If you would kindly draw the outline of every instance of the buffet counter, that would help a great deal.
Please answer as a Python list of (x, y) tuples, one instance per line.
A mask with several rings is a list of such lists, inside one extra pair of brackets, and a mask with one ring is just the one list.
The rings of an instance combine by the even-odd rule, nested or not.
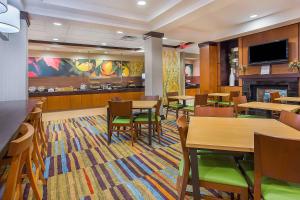
[(29, 99), (37, 99), (43, 97), (47, 98), (47, 100), (44, 109), (46, 112), (68, 110), (80, 109), (91, 108), (102, 107), (106, 106), (109, 100), (114, 97), (119, 97), (124, 100), (136, 100), (140, 99), (140, 97), (144, 95), (144, 88), (118, 88), (120, 89), (104, 90), (79, 90), (73, 91), (51, 92), (39, 92), (29, 93)]

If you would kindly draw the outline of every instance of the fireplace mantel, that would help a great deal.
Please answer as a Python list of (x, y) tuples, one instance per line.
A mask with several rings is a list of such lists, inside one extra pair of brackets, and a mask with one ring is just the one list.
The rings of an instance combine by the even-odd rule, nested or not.
[(298, 78), (300, 77), (300, 73), (287, 73), (285, 74), (271, 74), (263, 75), (259, 74), (247, 75), (240, 75), (239, 78), (242, 79), (265, 79), (282, 78)]

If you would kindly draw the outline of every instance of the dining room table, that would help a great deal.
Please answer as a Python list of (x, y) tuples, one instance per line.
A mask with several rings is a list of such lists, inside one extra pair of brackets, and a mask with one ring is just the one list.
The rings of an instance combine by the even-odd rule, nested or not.
[(217, 103), (221, 102), (223, 97), (229, 97), (230, 95), (230, 93), (222, 92), (218, 92), (216, 93), (210, 93), (209, 92), (208, 97), (212, 97), (217, 100)]
[(191, 116), (190, 121), (189, 128), (187, 136), (186, 145), (189, 149), (189, 153), (191, 161), (191, 175), (194, 199), (200, 199), (201, 197), (200, 191), (199, 174), (198, 162), (197, 151), (201, 149), (226, 152), (234, 152), (247, 153), (254, 152), (254, 134), (258, 133), (271, 136), (283, 138), (300, 140), (300, 132), (297, 130), (274, 119), (248, 118), (229, 118), (207, 117), (195, 117)]
[(18, 133), (19, 126), (24, 122), (29, 114), (33, 109), (35, 107), (36, 101), (37, 100), (20, 100), (16, 101), (4, 101), (0, 102), (0, 155), (0, 159), (5, 155), (9, 142), (17, 137)]
[(170, 96), (167, 98), (172, 99), (182, 101), (183, 105), (183, 107), (186, 107), (187, 104), (186, 103), (187, 100), (194, 100), (195, 98), (195, 96), (180, 95), (178, 96)]
[(296, 102), (300, 103), (300, 97), (281, 97), (277, 98), (274, 100), (279, 101), (292, 102)]
[[(136, 100), (132, 101), (132, 109), (138, 109), (147, 110), (148, 120), (148, 143), (151, 147), (152, 143), (152, 125), (151, 121), (152, 115), (152, 109), (156, 107), (157, 101), (147, 100)], [(107, 130), (109, 126), (110, 114), (109, 110), (109, 106), (107, 106)], [(108, 144), (112, 143), (111, 142), (111, 137), (108, 137)]]

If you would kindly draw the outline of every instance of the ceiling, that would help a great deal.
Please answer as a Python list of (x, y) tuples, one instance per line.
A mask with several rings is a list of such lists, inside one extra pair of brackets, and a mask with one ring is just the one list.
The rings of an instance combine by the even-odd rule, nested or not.
[[(164, 33), (168, 39), (163, 40), (163, 44), (173, 45), (177, 45), (183, 42), (195, 42), (195, 44), (183, 51), (198, 53), (197, 43), (208, 41), (218, 41), (252, 33), (300, 21), (300, 0), (187, 0), (144, 0), (148, 3), (144, 6), (137, 5), (137, 0), (36, 0), (19, 0), (23, 2), (24, 9), (30, 13), (31, 19), (31, 25), (29, 29), (29, 39), (51, 41), (56, 38), (63, 42), (100, 45), (104, 43), (109, 46), (114, 46), (135, 48), (139, 48), (143, 47), (144, 43), (142, 35), (150, 31), (156, 31)], [(135, 40), (131, 41), (126, 41), (121, 38), (125, 35), (135, 36)], [(52, 22), (60, 22), (63, 26), (54, 26)], [(250, 18), (251, 15), (258, 15), (254, 18)], [(118, 34), (117, 31), (122, 31), (124, 34)]]

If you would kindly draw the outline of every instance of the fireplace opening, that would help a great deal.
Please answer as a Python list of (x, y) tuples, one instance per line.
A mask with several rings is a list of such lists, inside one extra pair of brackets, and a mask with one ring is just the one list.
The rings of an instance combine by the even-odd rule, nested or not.
[(281, 86), (275, 85), (250, 85), (251, 93), (252, 100), (262, 102), (270, 102), (270, 93), (275, 92), (279, 92), (281, 96), (287, 96), (288, 92), (288, 86), (286, 85), (279, 85)]

